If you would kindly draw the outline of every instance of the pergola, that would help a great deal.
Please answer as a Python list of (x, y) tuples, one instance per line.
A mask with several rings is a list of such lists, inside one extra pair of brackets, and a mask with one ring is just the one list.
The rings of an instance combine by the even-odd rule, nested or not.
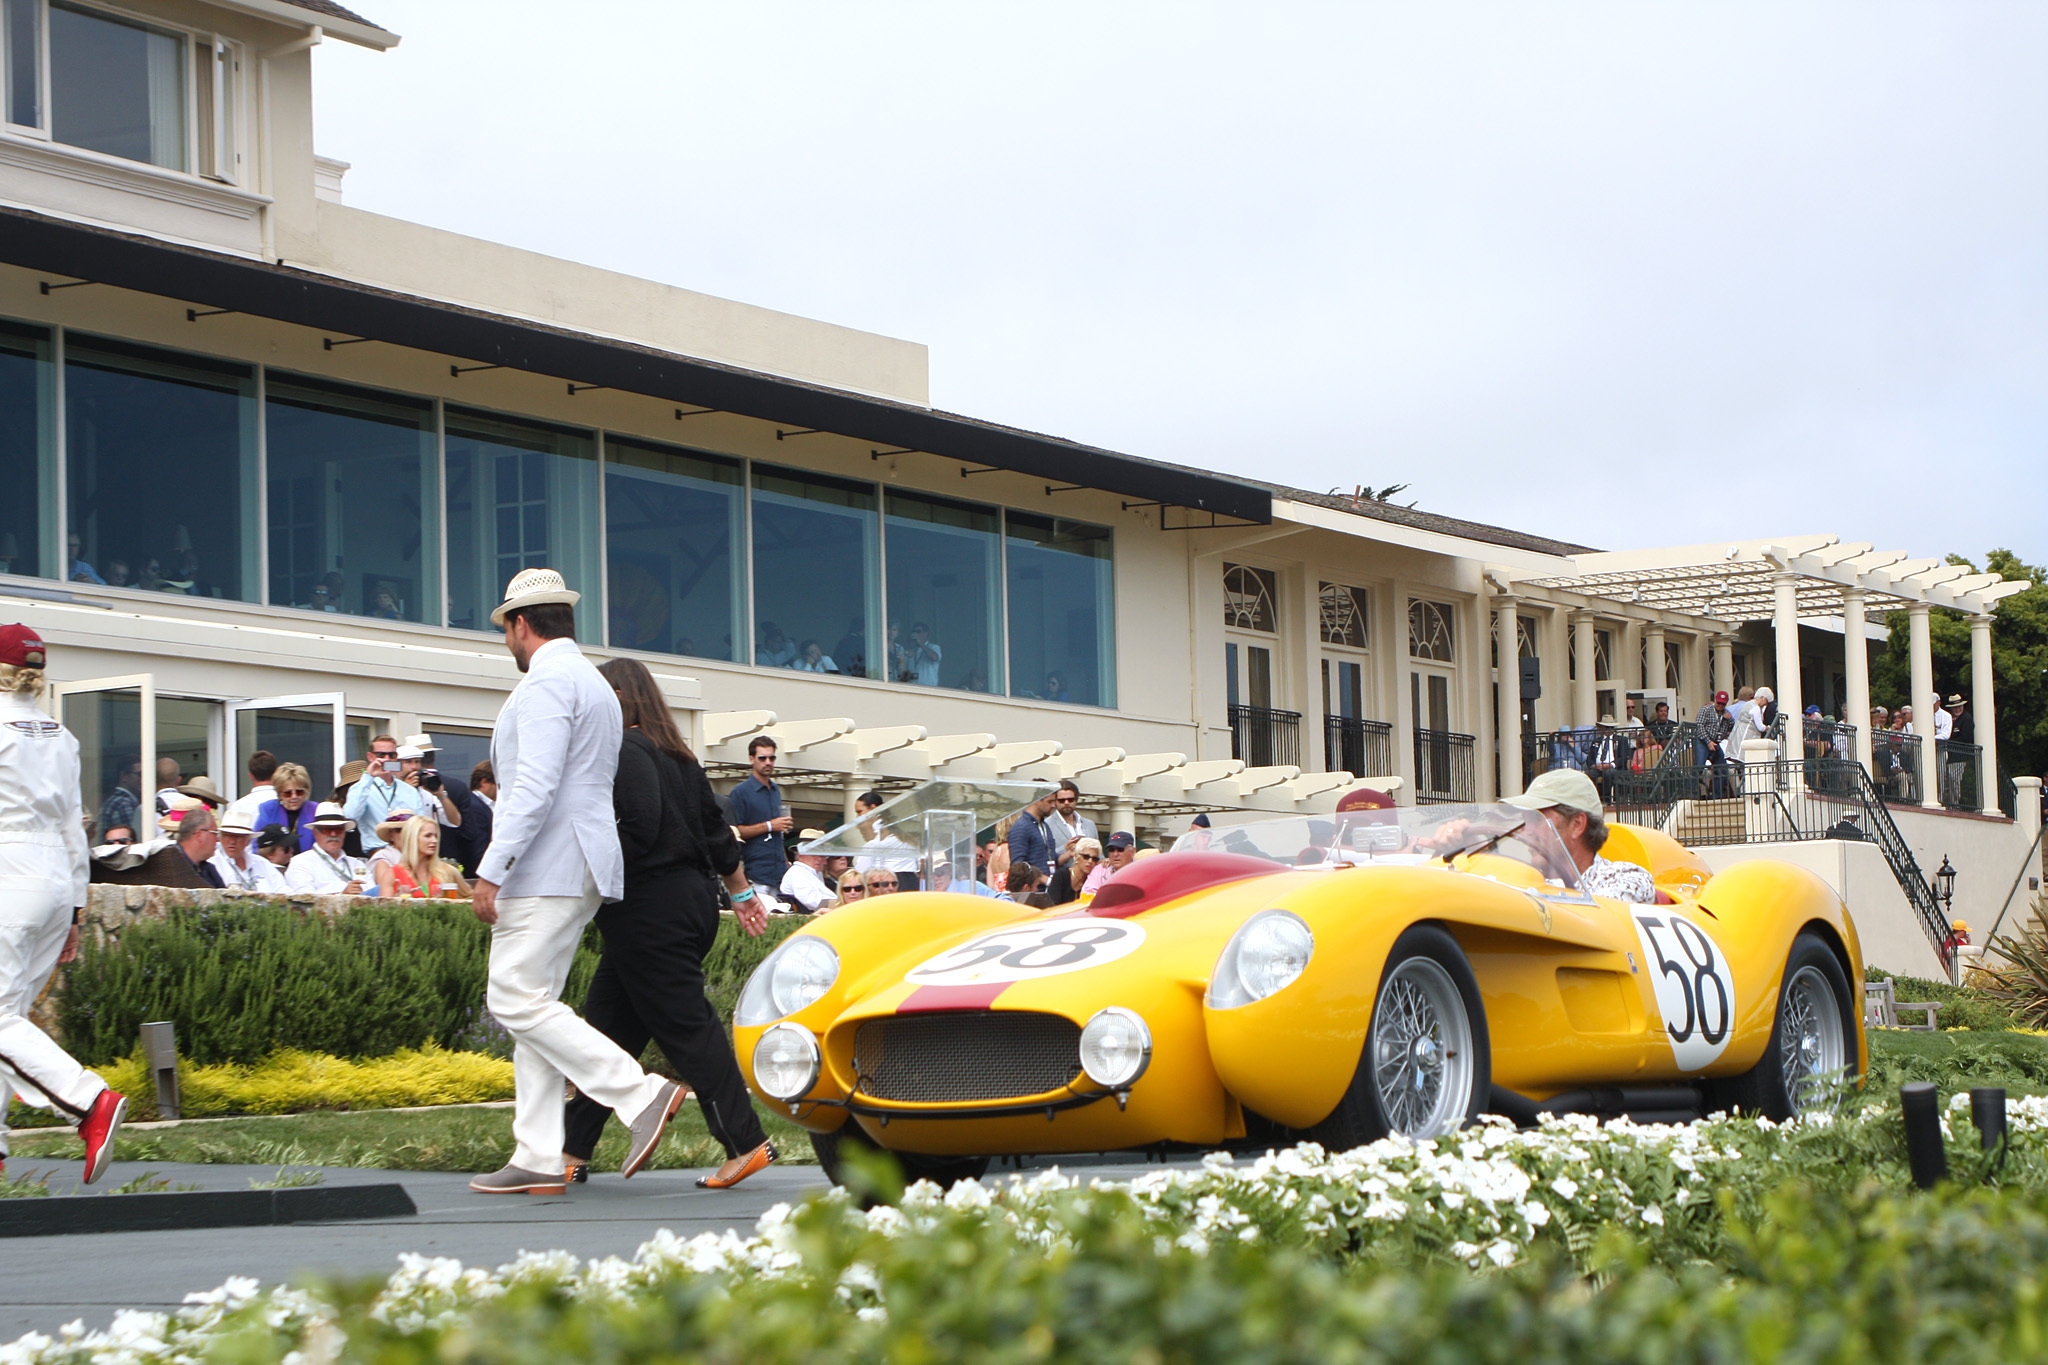
[[(1997, 814), (1995, 703), (1990, 628), (1999, 601), (2031, 585), (1939, 561), (1820, 535), (1769, 541), (1574, 555), (1575, 573), (1527, 580), (1534, 585), (1601, 597), (1642, 609), (1680, 611), (1725, 622), (1731, 631), (1713, 640), (1714, 671), (1723, 686), (1732, 675), (1732, 629), (1747, 621), (1769, 619), (1775, 629), (1777, 704), (1795, 718), (1802, 713), (1797, 623), (1803, 618), (1840, 618), (1849, 641), (1865, 642), (1870, 614), (1908, 613), (1912, 702), (1920, 709), (1935, 701), (1928, 613), (1937, 605), (1967, 614), (1972, 629), (1971, 701), (1982, 721), (1977, 731), (1986, 780), (1979, 784), (1984, 813)], [(1849, 713), (1862, 722), (1871, 712), (1866, 649), (1845, 649)], [(1936, 746), (1918, 746), (1923, 803), (1939, 806)], [(1856, 725), (1857, 756), (1868, 770), (1874, 763), (1869, 725)]]

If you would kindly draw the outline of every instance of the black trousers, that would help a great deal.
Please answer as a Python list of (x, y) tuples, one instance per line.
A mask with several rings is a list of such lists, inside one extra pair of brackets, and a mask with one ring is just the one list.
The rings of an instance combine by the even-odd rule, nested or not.
[[(766, 1140), (742, 1077), (726, 1030), (705, 995), (703, 961), (716, 937), (720, 920), (709, 875), (701, 871), (682, 870), (649, 878), (628, 878), (623, 901), (603, 906), (594, 919), (604, 938), (601, 958), (583, 1010), (586, 1020), (637, 1059), (651, 1039), (657, 1043), (673, 1068), (696, 1093), (710, 1131), (730, 1157), (753, 1149)], [(580, 1094), (565, 1107), (565, 1153), (586, 1159), (593, 1153), (611, 1110)]]

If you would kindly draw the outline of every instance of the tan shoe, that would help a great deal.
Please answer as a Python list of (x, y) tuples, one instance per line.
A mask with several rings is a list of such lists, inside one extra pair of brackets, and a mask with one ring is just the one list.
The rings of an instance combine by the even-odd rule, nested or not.
[(631, 1123), (629, 1153), (621, 1169), (622, 1178), (630, 1178), (640, 1170), (653, 1153), (670, 1121), (688, 1096), (688, 1091), (674, 1082), (664, 1082), (654, 1101)]
[(778, 1154), (771, 1141), (765, 1141), (757, 1148), (729, 1159), (713, 1174), (698, 1178), (695, 1183), (699, 1188), (714, 1189), (730, 1188), (775, 1162)]
[(497, 1172), (477, 1176), (468, 1184), (473, 1191), (491, 1194), (563, 1195), (568, 1188), (563, 1176), (535, 1172), (509, 1164)]

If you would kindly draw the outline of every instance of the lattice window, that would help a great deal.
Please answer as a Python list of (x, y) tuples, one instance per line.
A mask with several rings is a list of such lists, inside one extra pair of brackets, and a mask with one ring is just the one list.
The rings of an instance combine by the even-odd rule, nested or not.
[(1410, 657), (1449, 663), (1454, 661), (1454, 609), (1451, 605), (1418, 599), (1409, 599)]
[(1525, 658), (1539, 657), (1538, 641), (1539, 623), (1535, 617), (1517, 615), (1517, 625), (1518, 657)]
[(1614, 678), (1613, 665), (1613, 632), (1606, 630), (1594, 630), (1595, 663), (1595, 680), (1606, 680)]
[(1225, 623), (1228, 627), (1277, 634), (1276, 575), (1270, 570), (1225, 563), (1224, 567)]
[(1326, 643), (1362, 649), (1368, 645), (1368, 595), (1363, 589), (1324, 582), (1319, 585), (1321, 638)]
[(1683, 653), (1679, 644), (1667, 642), (1665, 646), (1665, 673), (1664, 686), (1673, 689), (1680, 689), (1683, 685)]

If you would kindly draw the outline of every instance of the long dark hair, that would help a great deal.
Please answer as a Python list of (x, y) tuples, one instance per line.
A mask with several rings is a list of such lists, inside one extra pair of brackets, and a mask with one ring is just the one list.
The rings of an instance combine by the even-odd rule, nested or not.
[(636, 727), (661, 750), (684, 762), (693, 763), (697, 760), (674, 723), (668, 707), (650, 671), (639, 661), (627, 658), (614, 658), (599, 666), (598, 671), (619, 692), (624, 723), (629, 728)]

